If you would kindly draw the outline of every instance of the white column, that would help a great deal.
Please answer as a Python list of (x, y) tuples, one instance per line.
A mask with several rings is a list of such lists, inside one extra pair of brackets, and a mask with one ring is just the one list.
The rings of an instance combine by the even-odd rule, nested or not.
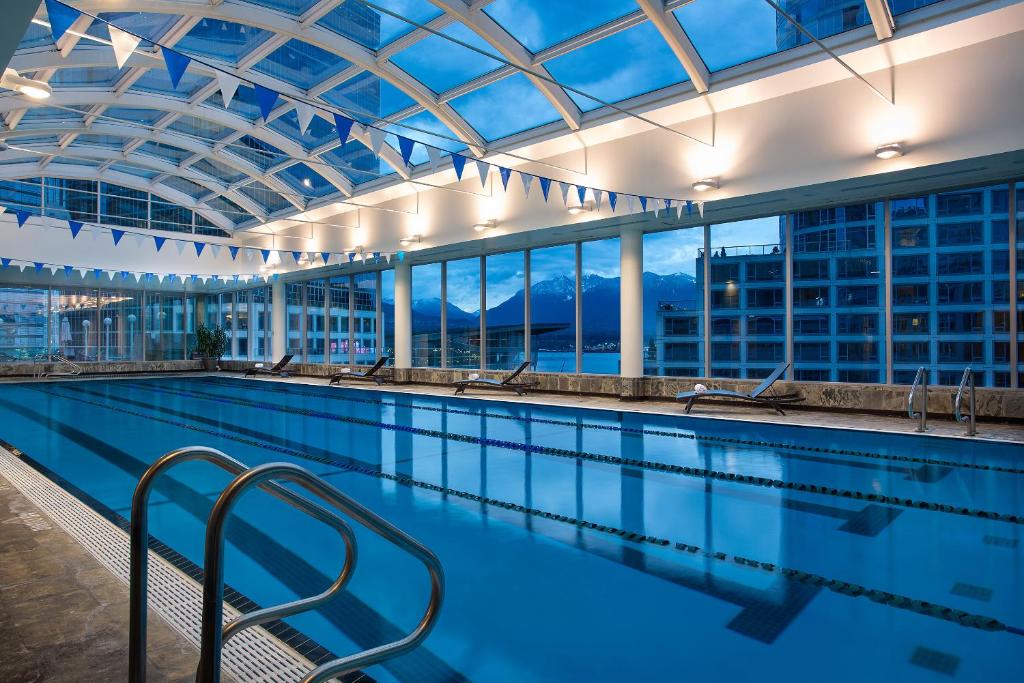
[(277, 279), (271, 280), (272, 316), (271, 322), (272, 332), (271, 355), (272, 362), (278, 362), (287, 352), (287, 308), (286, 287), (284, 281)]
[(394, 367), (398, 369), (406, 369), (411, 368), (412, 356), (412, 336), (411, 332), (412, 314), (411, 310), (412, 300), (412, 280), (411, 265), (407, 262), (401, 261), (395, 264), (395, 289), (394, 293), (395, 313), (394, 331), (395, 349)]
[(643, 234), (638, 229), (622, 230), (620, 237), (620, 343), (621, 362), (620, 373), (623, 378), (638, 378), (643, 376), (644, 347), (643, 342)]

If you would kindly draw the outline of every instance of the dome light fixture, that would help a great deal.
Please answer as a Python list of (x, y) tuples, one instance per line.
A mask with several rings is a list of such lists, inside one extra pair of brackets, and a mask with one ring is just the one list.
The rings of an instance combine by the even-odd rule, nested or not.
[(720, 188), (720, 182), (718, 178), (712, 178), (708, 177), (697, 181), (692, 184), (692, 189), (697, 192), (704, 192)]
[(593, 211), (595, 207), (593, 201), (588, 200), (583, 203), (579, 205), (569, 207), (568, 211), (570, 214), (575, 215), (581, 214), (581, 213)]
[(414, 234), (400, 239), (399, 242), (402, 246), (407, 246), (421, 242), (421, 236), (418, 234)]
[(497, 219), (492, 218), (480, 223), (474, 225), (473, 228), (476, 232), (482, 233), (497, 227), (498, 223)]
[(0, 78), (0, 87), (15, 91), (34, 99), (44, 99), (49, 98), (52, 93), (52, 89), (50, 85), (43, 81), (28, 78), (20, 75), (13, 68), (6, 68)]
[(905, 151), (901, 143), (896, 142), (894, 143), (889, 143), (878, 146), (875, 150), (874, 153), (876, 157), (883, 160), (887, 160), (897, 158), (904, 156)]

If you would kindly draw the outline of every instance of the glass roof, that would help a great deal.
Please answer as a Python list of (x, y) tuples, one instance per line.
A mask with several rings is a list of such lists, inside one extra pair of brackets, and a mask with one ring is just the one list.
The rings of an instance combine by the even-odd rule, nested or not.
[[(13, 126), (36, 134), (10, 136), (10, 141), (54, 149), (60, 128), (85, 128), (87, 111), (95, 132), (74, 132), (66, 149), (66, 163), (87, 164), (148, 179), (167, 175), (132, 164), (134, 153), (144, 165), (156, 159), (180, 168), (175, 185), (240, 225), (335, 197), (340, 189), (396, 176), (398, 134), (449, 152), (492, 143), (541, 126), (576, 127), (579, 113), (554, 104), (564, 99), (561, 88), (583, 113), (601, 109), (600, 99), (629, 110), (632, 98), (691, 80), (670, 46), (633, 0), (494, 0), (480, 4), (490, 21), (447, 17), (431, 0), (371, 0), (388, 12), (379, 12), (362, 0), (342, 0), (320, 16), (321, 0), (234, 0), (223, 5), (198, 1), (154, 4), (168, 12), (102, 12), (57, 68), (35, 71), (57, 91), (75, 90), (69, 107), (30, 102)], [(670, 12), (712, 74), (807, 43), (805, 35), (762, 0), (691, 0)], [(807, 30), (821, 39), (861, 27), (870, 36), (870, 17), (863, 0), (782, 0), (781, 5)], [(102, 19), (143, 38), (139, 51), (158, 56), (162, 45), (194, 59), (176, 89), (161, 64), (121, 69), (95, 58), (110, 35)], [(385, 142), (395, 153), (378, 157), (352, 136), (340, 150), (331, 114), (339, 111), (386, 132)], [(322, 107), (303, 130), (287, 96), (277, 100), (278, 117), (264, 122), (251, 80), (287, 91)], [(20, 43), (18, 55), (23, 65), (53, 49), (42, 8)], [(226, 110), (213, 72), (228, 68), (243, 79)], [(525, 48), (524, 62), (507, 63), (497, 46), (511, 37)], [(518, 70), (544, 68), (556, 82), (542, 90)], [(889, 0), (893, 13), (899, 15), (940, 0)], [(89, 159), (118, 148), (131, 150), (125, 162), (93, 164)], [(425, 148), (416, 144), (410, 160), (415, 167), (430, 160)], [(228, 190), (218, 194), (191, 181), (201, 176)], [(268, 27), (280, 24), (288, 32), (279, 37)], [(246, 21), (245, 4), (253, 6), (251, 23)], [(28, 161), (18, 156), (4, 162)]]

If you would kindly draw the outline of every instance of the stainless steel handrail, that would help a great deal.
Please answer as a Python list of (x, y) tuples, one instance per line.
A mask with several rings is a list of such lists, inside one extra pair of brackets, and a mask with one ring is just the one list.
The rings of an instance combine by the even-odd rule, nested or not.
[(42, 377), (63, 376), (76, 376), (82, 373), (82, 369), (80, 366), (59, 354), (53, 354), (52, 359), (64, 366), (67, 370), (63, 372), (46, 372), (42, 373)]
[[(148, 501), (154, 482), (171, 467), (184, 462), (200, 460), (212, 463), (236, 476), (250, 470), (244, 464), (215, 449), (197, 446), (180, 449), (167, 453), (150, 466), (140, 479), (132, 498), (130, 545), (129, 683), (142, 683), (146, 680), (148, 551)], [(345, 564), (334, 583), (323, 593), (279, 606), (255, 611), (240, 617), (224, 626), (223, 642), (245, 628), (316, 607), (328, 601), (343, 588), (351, 576), (357, 556), (355, 537), (351, 527), (335, 513), (273, 482), (261, 483), (260, 488), (286, 503), (335, 528), (343, 538), (346, 550)]]
[[(970, 366), (965, 369), (954, 400), (954, 419), (959, 423), (967, 423), (968, 427), (967, 436), (973, 436), (977, 434), (976, 425), (976, 409), (975, 386), (974, 373)], [(962, 416), (962, 402), (964, 395), (965, 389), (969, 389), (969, 416)]]
[(411, 554), (423, 563), (430, 575), (431, 595), (425, 612), (415, 629), (401, 639), (320, 665), (302, 679), (302, 683), (320, 683), (400, 655), (414, 648), (429, 634), (439, 614), (444, 592), (443, 570), (436, 555), (416, 540), (304, 468), (288, 463), (271, 463), (252, 468), (237, 476), (225, 489), (216, 502), (210, 514), (207, 526), (204, 560), (204, 594), (200, 661), (198, 683), (219, 683), (221, 652), (223, 644), (221, 624), (223, 617), (224, 528), (230, 513), (242, 494), (254, 486), (262, 486), (274, 479), (291, 481), (328, 502), (389, 542)]
[[(927, 369), (922, 365), (917, 371), (914, 381), (909, 392), (907, 405), (908, 415), (911, 419), (918, 419), (919, 423), (916, 432), (925, 432), (927, 428), (928, 383), (927, 378)], [(923, 395), (922, 404), (920, 412), (915, 412), (914, 407), (914, 401), (919, 385), (923, 390)]]

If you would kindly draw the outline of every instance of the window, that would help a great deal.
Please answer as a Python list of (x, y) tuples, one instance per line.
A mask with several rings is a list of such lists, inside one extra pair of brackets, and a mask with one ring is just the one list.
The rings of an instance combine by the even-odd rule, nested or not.
[(235, 292), (235, 332), (234, 337), (236, 345), (235, 358), (245, 360), (250, 358), (249, 319), (250, 293), (247, 289)]
[(893, 333), (897, 335), (926, 335), (930, 333), (929, 317), (929, 313), (899, 313), (893, 315)]
[(303, 352), (303, 284), (288, 282), (286, 286), (287, 353), (301, 359)]
[(910, 285), (893, 285), (893, 305), (926, 305), (930, 303), (929, 298), (929, 285), (925, 284), (914, 284)]
[(969, 252), (965, 253), (946, 253), (938, 254), (936, 258), (937, 270), (937, 275), (952, 275), (984, 273), (984, 254), (980, 252)]
[(361, 273), (354, 276), (354, 306), (352, 323), (354, 340), (355, 345), (353, 351), (355, 356), (354, 360), (355, 364), (371, 365), (376, 362), (381, 354), (378, 351), (377, 318), (377, 291), (378, 273)]
[(983, 223), (979, 222), (971, 222), (969, 223), (962, 223), (942, 224), (937, 227), (937, 236), (936, 243), (938, 247), (972, 244), (983, 244)]
[(837, 279), (876, 279), (879, 273), (877, 257), (860, 257), (856, 258), (845, 258), (837, 259)]
[(328, 344), (329, 362), (333, 364), (348, 364), (352, 362), (349, 340), (350, 279), (348, 275), (329, 278), (329, 335)]
[(955, 304), (982, 303), (984, 298), (983, 287), (983, 283), (979, 282), (939, 282), (937, 285), (937, 299), (940, 304)]
[(879, 302), (879, 288), (877, 285), (861, 286), (837, 287), (837, 306), (844, 307), (861, 307), (866, 306), (877, 307)]
[(531, 250), (530, 272), (531, 350), (533, 368), (539, 372), (576, 372), (576, 245), (570, 244)]
[(982, 332), (984, 329), (984, 312), (939, 312), (938, 317), (938, 326), (940, 334), (945, 333), (958, 334), (976, 332)]
[[(138, 292), (124, 291), (102, 290), (99, 295), (100, 314), (102, 329), (102, 340), (103, 350), (99, 357), (104, 360), (117, 361), (137, 361), (142, 359), (141, 298)], [(185, 358), (183, 349), (175, 359)]]
[(928, 226), (924, 225), (914, 225), (910, 226), (894, 226), (892, 231), (893, 239), (892, 238), (894, 250), (926, 247), (930, 245)]
[(619, 372), (620, 297), (619, 268), (620, 247), (618, 238), (583, 243), (581, 279), (582, 293), (582, 373), (615, 374)]
[(447, 324), (447, 367), (476, 369), (481, 368), (480, 347), (480, 309), (481, 281), (480, 272), (481, 260), (476, 258), (447, 262), (447, 300), (446, 304)]
[(754, 289), (746, 289), (747, 301), (747, 308), (784, 308), (784, 290), (780, 288), (764, 289), (760, 288)]
[(816, 259), (795, 259), (793, 265), (794, 279), (799, 280), (825, 280), (829, 279), (829, 264), (828, 260)]
[(381, 318), (381, 324), (382, 328), (379, 332), (381, 340), (381, 354), (393, 358), (395, 346), (394, 341), (394, 314), (395, 310), (394, 303), (394, 270), (389, 269), (381, 272), (381, 293), (380, 291), (382, 313)]
[[(412, 367), (441, 367), (442, 361), (441, 334), (443, 301), (441, 295), (442, 263), (412, 266)], [(449, 319), (449, 326), (453, 323)]]
[(98, 291), (90, 288), (67, 287), (51, 289), (49, 329), (56, 332), (56, 352), (73, 361), (96, 361), (102, 357), (98, 311)]
[(930, 342), (895, 342), (893, 346), (893, 362), (930, 363)]
[(486, 326), (486, 368), (496, 370), (512, 370), (524, 361), (525, 349), (524, 252), (512, 252), (486, 256), (486, 301), (487, 305)]
[(306, 341), (305, 356), (305, 363), (325, 363), (325, 343), (326, 331), (325, 326), (326, 318), (325, 314), (326, 294), (326, 281), (322, 277), (306, 282), (306, 318), (305, 337)]
[(794, 315), (794, 336), (803, 336), (830, 335), (830, 316), (826, 315)]
[(893, 277), (899, 277), (925, 276), (929, 275), (929, 257), (926, 253), (916, 255), (898, 255), (893, 257)]

